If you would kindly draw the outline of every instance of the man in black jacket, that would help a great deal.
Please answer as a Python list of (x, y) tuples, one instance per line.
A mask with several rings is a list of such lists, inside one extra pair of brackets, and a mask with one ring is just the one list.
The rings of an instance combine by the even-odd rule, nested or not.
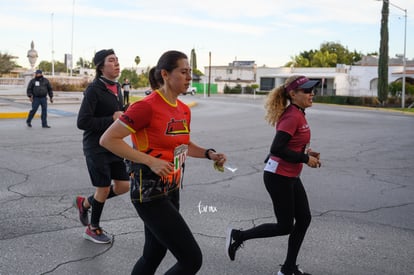
[(32, 127), (31, 122), (40, 105), (41, 107), (41, 119), (43, 128), (50, 128), (47, 122), (47, 95), (49, 95), (50, 101), (53, 104), (53, 91), (50, 83), (48, 79), (44, 77), (41, 70), (36, 70), (35, 74), (35, 78), (30, 81), (27, 88), (27, 95), (32, 103), (32, 108), (27, 117), (26, 123), (28, 127)]
[[(99, 140), (101, 136), (110, 125), (122, 115), (124, 110), (122, 93), (120, 85), (117, 81), (120, 71), (118, 59), (113, 49), (97, 51), (93, 60), (96, 66), (96, 75), (94, 80), (87, 88), (84, 93), (84, 97), (78, 114), (77, 125), (79, 129), (84, 130), (83, 139), (83, 149), (90, 178), (93, 186), (96, 188), (94, 194), (86, 198), (81, 196), (77, 196), (74, 201), (74, 205), (78, 210), (81, 223), (87, 227), (83, 236), (86, 239), (98, 243), (110, 243), (112, 240), (102, 229), (99, 224), (104, 205), (106, 200), (129, 191), (129, 177), (123, 159), (115, 155), (99, 145)], [(92, 208), (90, 224), (88, 217), (88, 208)]]

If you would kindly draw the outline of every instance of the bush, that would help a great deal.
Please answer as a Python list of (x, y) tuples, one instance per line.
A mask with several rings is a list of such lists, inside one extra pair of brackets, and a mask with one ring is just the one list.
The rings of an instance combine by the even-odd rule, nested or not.
[[(382, 106), (377, 97), (363, 97), (341, 96), (315, 96), (313, 100), (315, 102), (320, 103), (335, 104), (342, 105), (365, 106), (369, 107), (378, 106)], [(385, 107), (397, 107), (401, 105), (401, 96), (393, 96), (388, 98), (386, 102)], [(408, 90), (407, 90), (406, 105), (410, 105), (414, 101), (414, 97), (408, 94)]]
[(86, 80), (84, 80), (80, 83), (76, 85), (75, 84), (71, 84), (64, 82), (59, 79), (55, 78), (57, 79), (49, 79), (51, 85), (54, 91), (84, 91), (88, 85), (90, 83)]
[(231, 91), (230, 87), (226, 84), (225, 85), (223, 91), (224, 94), (229, 94)]
[(254, 89), (250, 86), (246, 86), (245, 88), (244, 86), (244, 93), (247, 94), (253, 94), (254, 93)]
[(362, 97), (342, 96), (315, 96), (313, 100), (314, 102), (325, 103), (335, 104), (342, 105), (349, 105), (368, 106), (377, 105), (377, 101), (378, 102), (376, 97)]
[(242, 88), (240, 84), (238, 84), (234, 87), (230, 88), (227, 84), (225, 85), (223, 90), (224, 94), (241, 94)]
[[(402, 92), (402, 82), (400, 81), (396, 82), (393, 82), (389, 84), (389, 91), (392, 96), (401, 96)], [(414, 85), (407, 82), (406, 81), (405, 89), (406, 95), (414, 95)]]

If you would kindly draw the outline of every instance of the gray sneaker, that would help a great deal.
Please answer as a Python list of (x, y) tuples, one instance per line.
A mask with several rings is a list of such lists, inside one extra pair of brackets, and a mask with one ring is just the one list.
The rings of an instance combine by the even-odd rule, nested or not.
[(91, 227), (89, 224), (84, 234), (83, 235), (84, 238), (91, 241), (95, 243), (103, 244), (107, 244), (112, 242), (112, 239), (106, 235), (102, 229), (102, 228), (99, 227), (95, 229), (91, 229)]

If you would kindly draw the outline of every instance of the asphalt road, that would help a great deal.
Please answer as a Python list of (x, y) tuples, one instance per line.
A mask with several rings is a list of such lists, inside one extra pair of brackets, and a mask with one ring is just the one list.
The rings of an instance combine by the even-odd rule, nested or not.
[[(384, 274), (413, 274), (414, 236), (414, 116), (390, 112), (314, 104), (306, 113), (312, 132), (312, 149), (321, 152), (322, 167), (318, 169), (305, 168), (302, 177), (310, 202), (313, 219), (298, 259), (300, 266), (311, 274), (351, 275)], [(81, 238), (84, 229), (71, 202), (76, 194), (89, 195), (93, 190), (88, 177), (81, 144), (82, 132), (76, 128), (76, 113), (79, 106), (62, 106), (63, 111), (49, 107), (55, 114), (48, 119), (52, 129), (42, 129), (39, 121), (33, 121), (33, 128), (26, 128), (24, 119), (0, 119), (0, 274), (129, 274), (143, 247), (143, 225), (126, 195), (107, 201), (102, 218), (102, 227), (115, 237), (111, 245), (94, 244)], [(192, 140), (201, 145), (221, 151), (228, 155), (230, 165), (239, 168), (234, 174), (228, 171), (221, 173), (214, 170), (211, 162), (204, 159), (188, 159), (181, 199), (181, 212), (191, 228), (203, 252), (203, 265), (199, 274), (261, 274), (276, 274), (286, 254), (287, 237), (250, 240), (238, 251), (235, 262), (230, 262), (224, 251), (226, 226), (245, 228), (267, 222), (275, 222), (271, 202), (262, 182), (263, 163), (275, 131), (265, 123), (262, 99), (225, 97), (213, 96), (209, 98), (186, 96), (185, 100), (196, 100), (198, 104), (192, 108)], [(169, 252), (156, 274), (163, 274), (174, 262), (174, 257)]]

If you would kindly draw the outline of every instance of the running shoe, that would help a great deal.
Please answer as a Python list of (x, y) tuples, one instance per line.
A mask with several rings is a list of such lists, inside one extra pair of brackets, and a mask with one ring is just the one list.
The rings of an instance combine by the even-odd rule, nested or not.
[(233, 228), (228, 228), (226, 238), (226, 251), (231, 261), (234, 261), (235, 257), (236, 251), (242, 246), (243, 242), (237, 241), (235, 237), (236, 236), (240, 233), (240, 230), (232, 229)]
[(83, 235), (84, 238), (91, 241), (95, 243), (104, 244), (111, 243), (112, 241), (112, 239), (106, 235), (102, 229), (102, 228), (99, 227), (93, 230), (89, 224), (84, 234)]
[(85, 197), (79, 196), (77, 196), (74, 200), (74, 206), (78, 209), (80, 222), (82, 223), (82, 225), (86, 226), (89, 224), (88, 211), (88, 210), (83, 207), (83, 202), (85, 201)]
[(281, 270), (276, 274), (279, 275), (311, 275), (311, 274), (304, 272), (300, 269), (299, 268), (297, 264), (293, 269), (291, 269), (287, 268), (282, 265)]

